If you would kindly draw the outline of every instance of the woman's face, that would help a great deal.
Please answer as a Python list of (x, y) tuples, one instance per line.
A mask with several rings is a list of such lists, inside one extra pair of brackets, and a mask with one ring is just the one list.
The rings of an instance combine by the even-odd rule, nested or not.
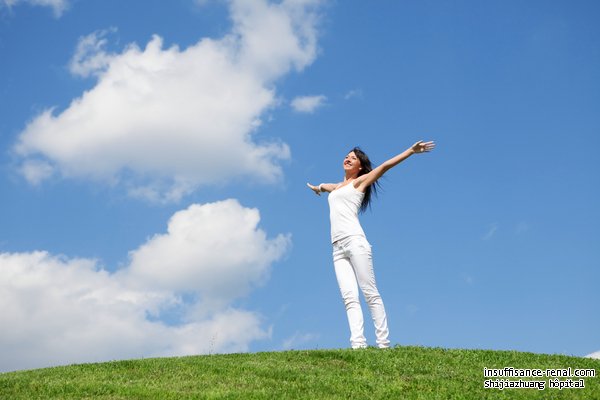
[(346, 172), (350, 172), (351, 174), (355, 174), (357, 175), (361, 169), (361, 165), (360, 161), (354, 152), (351, 152), (344, 158), (343, 167)]

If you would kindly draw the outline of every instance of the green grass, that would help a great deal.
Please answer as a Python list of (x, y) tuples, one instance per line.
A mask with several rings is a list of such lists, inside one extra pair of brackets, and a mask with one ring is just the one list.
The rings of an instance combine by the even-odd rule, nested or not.
[(286, 351), (266, 353), (218, 355), (140, 360), (78, 365), (0, 374), (0, 399), (267, 399), (507, 399), (600, 399), (600, 377), (585, 378), (585, 389), (503, 389), (484, 389), (483, 368), (594, 368), (600, 375), (600, 361), (574, 357), (506, 351), (468, 350), (454, 350), (418, 347), (397, 347), (392, 349)]

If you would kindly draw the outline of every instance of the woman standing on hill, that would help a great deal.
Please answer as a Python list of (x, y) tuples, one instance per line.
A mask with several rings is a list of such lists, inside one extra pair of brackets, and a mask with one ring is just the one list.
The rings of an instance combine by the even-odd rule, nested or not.
[(344, 157), (343, 167), (345, 174), (343, 182), (337, 183), (323, 183), (317, 186), (307, 184), (318, 196), (323, 192), (329, 192), (328, 201), (330, 207), (331, 239), (333, 246), (333, 259), (336, 276), (348, 317), (351, 335), (350, 340), (352, 348), (367, 348), (364, 332), (362, 310), (360, 305), (358, 287), (360, 287), (369, 307), (374, 324), (378, 348), (388, 348), (390, 343), (385, 308), (376, 286), (372, 262), (371, 248), (358, 219), (358, 212), (363, 212), (369, 207), (372, 193), (376, 193), (377, 180), (387, 171), (412, 155), (431, 151), (435, 146), (433, 141), (427, 142), (419, 141), (408, 149), (373, 169), (369, 157), (357, 146)]

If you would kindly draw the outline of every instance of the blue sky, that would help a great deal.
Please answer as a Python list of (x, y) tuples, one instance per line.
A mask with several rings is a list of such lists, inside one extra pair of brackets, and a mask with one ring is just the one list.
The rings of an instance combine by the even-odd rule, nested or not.
[[(600, 211), (600, 160), (594, 152), (600, 143), (600, 6), (595, 1), (453, 1), (385, 2), (375, 7), (356, 1), (126, 1), (0, 1), (0, 279), (2, 371), (100, 360), (223, 352), (348, 347), (349, 331), (332, 267), (327, 204), (304, 185), (342, 180), (341, 162), (347, 151), (358, 144), (379, 164), (421, 139), (437, 141), (436, 151), (409, 159), (382, 178), (383, 191), (361, 221), (373, 247), (376, 277), (388, 313), (392, 344), (515, 350), (583, 356), (599, 351)], [(374, 344), (372, 326), (366, 323), (367, 338)]]

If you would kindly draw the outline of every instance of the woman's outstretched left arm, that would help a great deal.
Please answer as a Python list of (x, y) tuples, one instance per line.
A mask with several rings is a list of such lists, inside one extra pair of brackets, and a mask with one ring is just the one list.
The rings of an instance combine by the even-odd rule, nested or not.
[(427, 142), (419, 141), (403, 152), (392, 158), (386, 161), (368, 173), (357, 178), (353, 183), (356, 189), (364, 192), (368, 186), (374, 183), (387, 171), (400, 163), (412, 155), (429, 152), (435, 148), (435, 143), (432, 141)]

